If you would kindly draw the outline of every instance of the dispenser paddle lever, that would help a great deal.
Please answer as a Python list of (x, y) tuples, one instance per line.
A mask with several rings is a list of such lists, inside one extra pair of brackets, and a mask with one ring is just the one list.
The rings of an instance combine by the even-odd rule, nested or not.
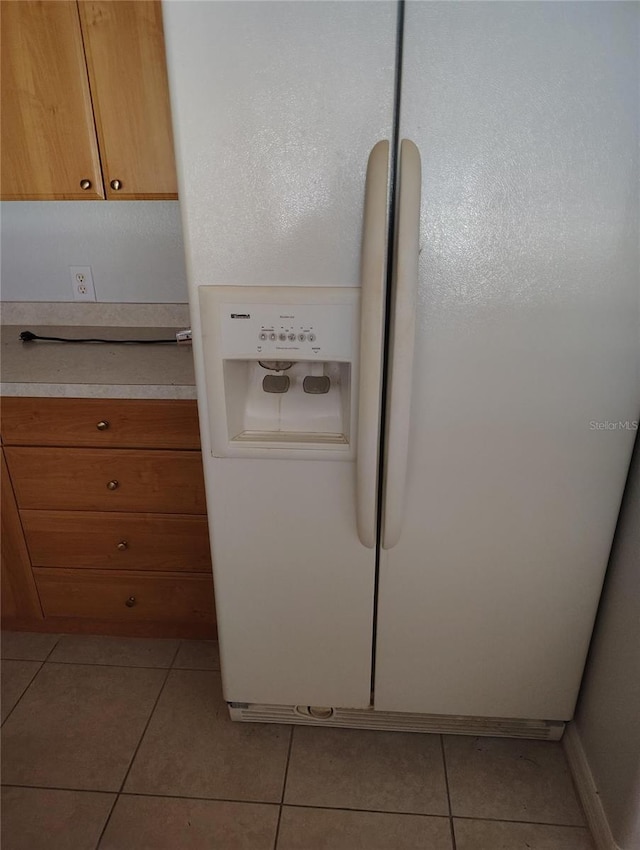
[(330, 378), (325, 375), (313, 376), (315, 375), (306, 375), (303, 380), (303, 389), (305, 393), (312, 394), (325, 394), (329, 392), (330, 386)]
[(288, 375), (266, 375), (263, 379), (262, 384), (263, 390), (268, 393), (285, 393), (288, 391), (290, 384), (290, 380)]

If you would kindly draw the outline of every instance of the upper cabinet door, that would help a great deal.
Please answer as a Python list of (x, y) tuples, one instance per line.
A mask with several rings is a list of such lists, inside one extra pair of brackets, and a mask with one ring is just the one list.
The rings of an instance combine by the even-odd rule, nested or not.
[(91, 103), (76, 3), (59, 0), (22, 2), (2, 2), (1, 68), (2, 72), (1, 112), (2, 124), (1, 187), (3, 199), (98, 199), (104, 197)]
[(79, 4), (106, 190), (108, 199), (171, 199), (177, 197), (177, 189), (161, 9), (159, 2), (123, 2), (82, 0)]

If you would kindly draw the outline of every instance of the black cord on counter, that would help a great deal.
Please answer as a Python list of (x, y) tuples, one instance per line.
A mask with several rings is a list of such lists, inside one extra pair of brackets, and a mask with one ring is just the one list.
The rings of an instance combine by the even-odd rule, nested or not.
[(110, 339), (88, 338), (67, 338), (39, 335), (27, 330), (20, 333), (20, 340), (24, 342), (39, 341), (51, 341), (65, 343), (94, 343), (117, 344), (177, 344), (177, 339)]

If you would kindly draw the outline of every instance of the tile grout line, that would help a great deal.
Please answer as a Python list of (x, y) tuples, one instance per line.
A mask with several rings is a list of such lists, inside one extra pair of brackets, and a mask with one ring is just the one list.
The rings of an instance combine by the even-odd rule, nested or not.
[[(178, 646), (173, 655), (173, 659), (166, 667), (162, 664), (156, 665), (113, 663), (95, 661), (73, 660), (51, 660), (50, 657), (57, 645), (54, 646), (47, 657), (41, 663), (82, 666), (96, 666), (113, 668), (134, 669), (161, 670), (183, 670), (195, 672), (220, 672), (220, 667), (175, 667), (175, 661), (184, 640), (178, 638)], [(31, 659), (3, 657), (1, 660), (32, 661), (39, 661), (39, 659)]]
[(102, 829), (98, 837), (97, 842), (95, 846), (95, 850), (98, 850), (99, 846), (101, 842), (115, 807), (120, 795), (119, 792), (115, 792), (113, 801), (109, 810)]
[(165, 676), (146, 723), (142, 732), (122, 781), (118, 794), (121, 794), (137, 754), (145, 735), (167, 682), (177, 655), (179, 651), (181, 642), (179, 642), (175, 650), (170, 667), (166, 669)]
[(46, 662), (50, 664), (85, 666), (95, 666), (112, 668), (131, 669), (160, 670), (167, 670), (172, 668), (170, 666), (160, 665), (155, 665), (117, 664), (89, 661), (78, 661), (76, 660), (70, 661), (50, 660)]
[[(97, 666), (112, 667), (130, 669), (150, 669), (154, 670), (161, 669), (170, 669), (185, 670), (203, 672), (220, 672), (220, 666), (214, 667), (175, 667), (175, 662), (180, 649), (182, 645), (187, 639), (177, 638), (177, 650), (174, 652), (172, 660), (166, 668), (163, 664), (155, 665), (114, 663), (95, 661), (71, 660), (51, 660), (51, 655), (57, 647), (61, 638), (68, 635), (62, 634), (57, 636), (57, 640), (48, 653), (45, 659), (39, 659), (5, 656), (1, 656), (0, 661), (28, 661), (44, 663), (89, 666)], [(135, 640), (138, 638), (124, 638), (130, 640)], [(111, 637), (99, 635), (98, 637)], [(214, 641), (203, 641), (206, 642), (216, 642)]]
[[(9, 719), (28, 691), (38, 675), (41, 671), (59, 642), (63, 635), (58, 635), (57, 638), (49, 651), (45, 657), (40, 663), (40, 667), (37, 669), (25, 688), (12, 708), (2, 722), (0, 725), (2, 728)], [(38, 661), (38, 659), (18, 659), (4, 658), (3, 656), (2, 661), (8, 660), (23, 661)]]
[(497, 818), (478, 816), (471, 816), (457, 815), (452, 819), (465, 820), (476, 820), (494, 823), (513, 823), (540, 826), (544, 826), (571, 829), (582, 829), (589, 832), (588, 827), (584, 824), (571, 824), (543, 821), (522, 820), (516, 819)]
[(177, 668), (174, 668), (175, 662), (177, 658), (184, 641), (184, 639), (178, 639), (178, 643), (177, 648), (172, 659), (169, 669), (171, 670)]
[(448, 777), (444, 740), (444, 736), (441, 734), (439, 735), (444, 774), (445, 784), (447, 796), (448, 812), (451, 840), (452, 846), (452, 850), (456, 850), (457, 847), (456, 842), (452, 811), (450, 789)]
[[(45, 662), (41, 660), (40, 665), (31, 678), (18, 698), (14, 705), (1, 723), (1, 728), (5, 725), (24, 697), (37, 676), (44, 666)], [(24, 660), (22, 659), (2, 659), (3, 663), (6, 660)]]
[[(165, 799), (192, 800), (207, 802), (226, 802), (250, 805), (275, 806), (281, 807), (280, 803), (271, 801), (216, 797), (208, 797), (165, 794), (160, 794), (148, 792), (134, 792), (122, 792), (123, 796), (136, 797), (145, 797)], [(373, 809), (358, 809), (335, 806), (323, 806), (299, 803), (287, 803), (287, 807), (331, 811), (358, 812), (372, 814), (381, 814), (449, 820), (448, 815), (428, 814), (421, 812), (409, 812), (393, 810)], [(543, 826), (564, 829), (581, 830), (589, 834), (589, 828), (583, 824), (564, 824), (548, 822), (529, 821), (472, 816), (455, 815), (454, 819), (497, 823), (518, 824), (530, 826)], [(120, 795), (120, 792), (81, 788), (82, 789), (56, 786), (26, 785), (18, 783), (3, 783), (1, 787), (31, 790), (58, 790), (78, 793), (111, 794)]]
[(123, 778), (114, 800), (99, 836), (94, 849), (98, 850), (108, 826), (115, 807), (121, 795), (136, 757), (156, 709), (167, 682), (181, 645), (181, 641), (179, 641), (174, 653), (170, 666), (166, 671), (163, 681), (150, 712)]
[[(180, 670), (192, 672), (221, 672), (219, 668), (191, 667), (179, 667), (158, 665), (154, 666), (126, 664), (109, 664), (101, 662), (81, 661), (69, 661), (47, 660), (46, 663), (63, 665), (88, 666), (96, 666), (123, 669), (167, 670)], [(1, 659), (4, 660), (29, 660), (27, 659)]]
[[(31, 661), (39, 661), (43, 664), (46, 663), (57, 646), (60, 640), (64, 635), (59, 633), (58, 635), (54, 635), (56, 639), (50, 649), (47, 653), (43, 659), (12, 658), (11, 657), (2, 655), (2, 660), (8, 660)], [(21, 634), (19, 631), (17, 634)]]
[(275, 833), (274, 838), (273, 850), (277, 850), (283, 806), (291, 754), (293, 742), (294, 731), (295, 727), (291, 724), (290, 731), (290, 737), (284, 774), (282, 788), (281, 796)]
[(50, 660), (45, 663), (66, 666), (78, 666), (103, 667), (121, 669), (161, 670), (168, 670), (173, 669), (169, 666), (159, 665), (158, 666), (138, 665), (116, 664), (108, 664), (99, 662), (83, 661), (66, 661)]
[[(259, 799), (244, 799), (217, 797), (206, 797), (181, 794), (171, 794), (167, 793), (161, 794), (150, 792), (123, 791), (121, 796), (134, 797), (147, 797), (163, 799), (191, 800), (207, 802), (226, 802), (251, 805), (262, 805), (279, 807), (280, 803), (276, 801), (267, 801)], [(122, 792), (111, 790), (99, 790), (87, 788), (75, 788), (64, 786), (27, 785), (13, 782), (3, 783), (0, 787), (25, 789), (30, 790), (57, 790), (78, 793), (107, 794), (119, 794)], [(315, 808), (301, 804), (287, 804), (303, 808), (307, 807)]]

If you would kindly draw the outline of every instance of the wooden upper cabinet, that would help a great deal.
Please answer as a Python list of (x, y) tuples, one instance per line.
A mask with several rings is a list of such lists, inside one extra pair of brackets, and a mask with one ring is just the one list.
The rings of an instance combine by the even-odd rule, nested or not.
[(0, 196), (5, 200), (90, 199), (177, 199), (177, 189), (160, 0), (78, 0), (1, 0), (1, 127)]
[(3, 199), (99, 199), (104, 197), (97, 144), (77, 4), (66, 0), (4, 0), (1, 4), (1, 127), (2, 131), (0, 185)]
[(109, 199), (177, 198), (177, 189), (161, 7), (157, 0), (101, 0), (80, 0), (79, 6), (106, 191)]

